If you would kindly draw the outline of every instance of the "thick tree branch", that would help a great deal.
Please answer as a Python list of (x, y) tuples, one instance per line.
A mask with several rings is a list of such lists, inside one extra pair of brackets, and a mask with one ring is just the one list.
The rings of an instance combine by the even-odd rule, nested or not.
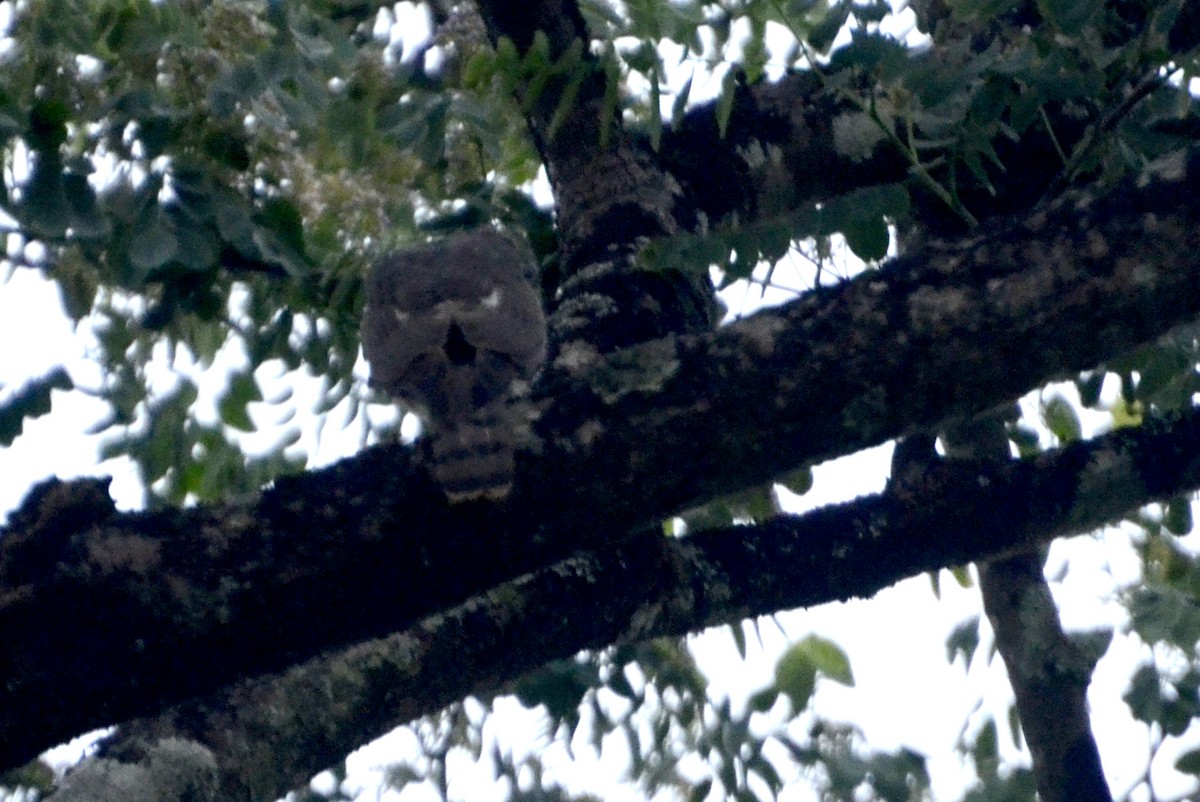
[[(180, 706), (159, 718), (138, 722), (127, 735), (141, 743), (180, 733), (213, 749), (221, 768), (223, 800), (264, 800), (280, 795), (366, 741), (474, 692), (489, 694), (527, 670), (587, 648), (689, 632), (783, 610), (870, 595), (904, 577), (953, 565), (1022, 553), (1053, 538), (1097, 527), (1153, 498), (1165, 498), (1200, 487), (1200, 411), (1105, 436), (1021, 462), (942, 460), (881, 495), (755, 526), (709, 532), (681, 540), (658, 539), (580, 555), (499, 586), (396, 635), (306, 663), (276, 677), (250, 681), (208, 699)], [(1055, 768), (1079, 773), (1080, 766), (1054, 762)], [(1076, 752), (1075, 739), (1061, 747)]]
[(404, 447), (378, 447), (324, 470), (282, 480), (262, 497), (237, 504), (127, 515), (113, 514), (97, 487), (68, 485), (25, 505), (0, 540), (0, 688), (0, 763), (17, 762), (78, 731), (139, 715), (248, 675), (280, 670), (322, 650), (391, 632), (496, 584), (584, 549), (605, 545), (698, 501), (764, 481), (789, 469), (987, 409), (1057, 375), (1091, 367), (1200, 315), (1200, 157), (1163, 164), (1156, 177), (1102, 199), (1076, 194), (1010, 228), (992, 228), (967, 241), (923, 248), (883, 269), (707, 335), (667, 339), (619, 353), (599, 368), (544, 388), (540, 454), (521, 456), (516, 492), (507, 504), (446, 507)]
[[(874, 107), (871, 87), (859, 77), (832, 76), (832, 80), (810, 71), (796, 71), (777, 81), (737, 86), (726, 131), (719, 131), (714, 102), (695, 106), (663, 137), (662, 160), (710, 222), (735, 220), (739, 224), (783, 214), (862, 188), (906, 180), (913, 167), (897, 142), (930, 140), (915, 122), (912, 132), (903, 116), (894, 120), (894, 141), (871, 129), (876, 125), (864, 110)], [(966, 169), (954, 170), (954, 151), (922, 146), (921, 159), (932, 178), (955, 189), (957, 200), (979, 220), (1022, 213), (1065, 185), (1063, 155), (1132, 111), (1123, 107), (1120, 114), (1087, 117), (1077, 105), (1046, 104), (1046, 122), (1023, 129), (1019, 137), (998, 136), (991, 143), (998, 165), (990, 166), (986, 182)], [(916, 207), (911, 215), (925, 231), (945, 235), (965, 230), (962, 218), (919, 182), (909, 181)], [(971, 59), (999, 35), (990, 30), (976, 46), (945, 46), (909, 55), (914, 64), (940, 71), (968, 70)], [(1126, 99), (1132, 107), (1154, 88), (1186, 102), (1173, 86), (1153, 82), (1158, 69), (1150, 67), (1140, 93)], [(1195, 126), (1195, 114), (1153, 126), (1165, 136), (1175, 127), (1181, 142)], [(1193, 36), (1200, 13), (1192, 9), (1180, 16), (1175, 29), (1184, 39)], [(1013, 11), (1018, 27), (1025, 23), (1020, 17), (1027, 9)], [(969, 38), (969, 33), (955, 29), (955, 36)]]
[[(1043, 568), (1044, 549), (1033, 548), (979, 564), (980, 588), (986, 613), (996, 633), (996, 646), (1007, 669), (1025, 739), (1032, 754), (1032, 769), (1040, 798), (1045, 802), (1111, 802), (1088, 712), (1087, 691), (1092, 668), (1079, 647), (1064, 634)], [(1129, 72), (1120, 103), (1102, 113), (1062, 115), (1070, 106), (1049, 104), (1051, 119), (1025, 133), (1001, 159), (1011, 167), (1004, 179), (1008, 186), (997, 195), (1002, 210), (1044, 194), (1058, 194), (1074, 177), (1071, 166), (1155, 90), (1163, 91), (1164, 81), (1155, 69)], [(936, 43), (931, 53), (968, 53), (1020, 45), (1041, 22), (1041, 10), (1033, 3), (1020, 4), (990, 18), (964, 19), (936, 0), (920, 0), (913, 6)], [(947, 455), (1001, 463), (1010, 459), (1009, 445), (1000, 416), (984, 415), (941, 433)], [(1140, 35), (1147, 23), (1147, 10), (1128, 7), (1135, 15), (1116, 10), (1105, 18), (1102, 36), (1111, 43)], [(977, 197), (968, 205), (988, 215), (996, 213), (995, 203), (980, 205)], [(1054, 154), (1059, 146), (1073, 156), (1060, 165)], [(1064, 135), (1063, 141), (1048, 141), (1047, 130)], [(1046, 168), (1031, 172), (1041, 162)]]
[(980, 583), (985, 610), (995, 632), (997, 649), (1003, 658), (1014, 691), (1019, 719), (1032, 755), (1033, 769), (1040, 798), (1046, 802), (1111, 802), (1113, 796), (1106, 783), (1088, 713), (1087, 690), (1093, 667), (1076, 642), (1070, 640), (1061, 627), (1052, 595), (1043, 574), (1041, 554), (1026, 552), (980, 566)]
[[(1044, 551), (1038, 547), (979, 564), (980, 585), (986, 614), (996, 634), (996, 646), (1007, 669), (1025, 739), (1033, 756), (1032, 768), (1042, 802), (1112, 802), (1088, 714), (1087, 691), (1093, 668), (1079, 646), (1064, 634), (1049, 585), (1043, 573)], [(1003, 464), (1009, 460), (1009, 444), (1000, 419), (986, 416), (943, 435), (947, 455)]]
[(666, 171), (645, 142), (637, 141), (622, 129), (619, 114), (606, 106), (606, 73), (588, 47), (590, 38), (575, 0), (551, 0), (532, 4), (510, 0), (481, 0), (477, 4), (493, 41), (506, 37), (523, 53), (533, 45), (535, 34), (545, 35), (551, 58), (557, 60), (574, 51), (579, 61), (572, 74), (554, 76), (526, 100), (530, 130), (545, 163), (554, 193), (560, 244), (560, 278), (550, 319), (550, 372), (593, 363), (597, 355), (674, 333), (709, 330), (715, 323), (713, 289), (706, 273), (652, 272), (639, 268), (636, 257), (640, 245), (649, 239), (698, 230), (701, 224), (692, 202), (673, 175)]

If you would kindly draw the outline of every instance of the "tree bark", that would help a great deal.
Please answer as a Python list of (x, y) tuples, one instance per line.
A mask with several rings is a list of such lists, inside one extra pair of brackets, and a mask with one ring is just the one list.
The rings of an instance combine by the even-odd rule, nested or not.
[[(1032, 755), (1032, 770), (1042, 802), (1111, 802), (1112, 797), (1104, 775), (1088, 712), (1087, 691), (1093, 667), (1081, 650), (1063, 631), (1049, 585), (1043, 573), (1044, 551), (1039, 547), (979, 564), (980, 585), (985, 611), (995, 633), (996, 647), (1005, 664), (1014, 695), (1022, 730)], [(946, 454), (951, 457), (967, 457), (986, 462), (1002, 463), (1010, 460), (1008, 440), (998, 417), (977, 419), (944, 435)]]
[[(1143, 497), (1166, 497), (1200, 487), (1200, 411), (1168, 421), (1155, 421), (1023, 461), (943, 460), (932, 463), (909, 481), (891, 484), (884, 494), (764, 523), (583, 553), (493, 588), (398, 633), (296, 666), (279, 676), (243, 682), (208, 698), (188, 703), (123, 729), (118, 738), (151, 744), (162, 738), (183, 735), (212, 748), (220, 768), (222, 800), (274, 799), (372, 738), (474, 692), (488, 697), (527, 670), (586, 649), (692, 632), (782, 610), (871, 595), (905, 577), (947, 566), (1022, 554), (1057, 537), (1094, 528), (1135, 508)], [(1084, 762), (1086, 745), (1075, 736), (1044, 756), (1060, 792), (1070, 780), (1094, 781), (1100, 767)], [(1094, 785), (1081, 781), (1073, 799), (1088, 799)], [(1057, 708), (1042, 703), (1032, 728)], [(1071, 705), (1080, 699), (1079, 688), (1072, 688)]]
[(1191, 189), (1200, 178), (1200, 157), (1165, 164), (1156, 179), (1100, 199), (1078, 193), (1010, 228), (995, 227), (956, 245), (929, 245), (883, 269), (709, 334), (669, 338), (621, 352), (590, 372), (543, 387), (539, 455), (522, 454), (515, 493), (507, 504), (446, 507), (409, 452), (400, 446), (374, 448), (325, 470), (281, 480), (260, 497), (239, 503), (151, 513), (115, 514), (96, 485), (64, 486), (29, 500), (0, 539), (0, 635), (8, 646), (0, 659), (0, 739), (14, 762), (79, 731), (136, 716), (245, 676), (280, 670), (320, 651), (393, 631), (504, 581), (579, 551), (613, 543), (696, 502), (756, 484), (796, 467), (978, 413), (1062, 373), (1089, 368), (1200, 315), (1200, 201)]
[(589, 50), (590, 35), (574, 0), (554, 0), (533, 4), (503, 0), (484, 0), (477, 5), (493, 41), (506, 36), (524, 54), (533, 44), (536, 34), (546, 37), (550, 59), (557, 60), (574, 51), (580, 61), (573, 75), (554, 76), (531, 97), (525, 87), (529, 127), (544, 162), (553, 189), (560, 245), (549, 325), (548, 374), (594, 365), (599, 355), (670, 334), (710, 330), (716, 322), (714, 290), (706, 272), (650, 271), (641, 266), (636, 257), (642, 241), (701, 230), (703, 224), (692, 200), (646, 142), (633, 137), (622, 127), (618, 112), (606, 108), (606, 72)]

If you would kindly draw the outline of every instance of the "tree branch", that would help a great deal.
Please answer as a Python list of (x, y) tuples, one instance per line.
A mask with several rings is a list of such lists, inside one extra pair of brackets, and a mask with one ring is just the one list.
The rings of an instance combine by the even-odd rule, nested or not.
[[(526, 671), (579, 651), (654, 637), (678, 635), (782, 610), (871, 595), (905, 577), (925, 571), (1025, 552), (1056, 537), (1098, 527), (1152, 498), (1164, 498), (1200, 488), (1200, 415), (1199, 411), (1111, 434), (1028, 460), (1001, 464), (972, 460), (935, 461), (914, 481), (892, 486), (884, 494), (762, 524), (708, 532), (680, 540), (658, 538), (577, 556), (498, 586), (396, 635), (306, 663), (279, 676), (245, 682), (214, 697), (181, 706), (156, 719), (140, 722), (121, 736), (148, 743), (177, 733), (211, 747), (221, 768), (223, 800), (261, 800), (277, 797), (372, 738), (474, 692), (489, 695)], [(1077, 773), (1081, 767), (1055, 763), (1055, 767)], [(1075, 739), (1061, 746), (1075, 755)]]
[[(1032, 768), (1042, 802), (1112, 802), (1105, 778), (1091, 726), (1086, 694), (1093, 667), (1078, 645), (1068, 638), (1062, 628), (1048, 583), (1043, 572), (1044, 552), (1038, 547), (979, 564), (979, 584), (986, 613), (996, 634), (996, 647), (1003, 659), (1014, 692), (1019, 719), (1033, 758)], [(947, 455), (997, 463), (1009, 461), (1009, 444), (1000, 419), (992, 417), (978, 419), (943, 435)]]
[[(914, 168), (896, 142), (939, 140), (922, 131), (918, 121), (910, 132), (902, 115), (893, 122), (894, 141), (880, 133), (871, 140), (872, 122), (864, 110), (873, 107), (871, 88), (859, 75), (834, 74), (824, 78), (814, 71), (795, 71), (776, 81), (737, 86), (725, 131), (717, 126), (716, 101), (696, 105), (664, 135), (661, 157), (669, 172), (676, 177), (708, 220), (744, 223), (791, 212), (864, 187), (904, 181)], [(1085, 116), (1076, 105), (1052, 103), (1045, 105), (1046, 125), (1035, 125), (991, 141), (995, 161), (985, 179), (966, 169), (953, 170), (953, 151), (927, 145), (921, 148), (921, 162), (940, 183), (954, 187), (957, 199), (977, 220), (1019, 214), (1061, 190), (1074, 176), (1064, 176), (1063, 152), (1070, 152), (1088, 137), (1131, 111), (1132, 106), (1154, 90), (1169, 93), (1180, 102), (1190, 102), (1172, 87), (1158, 82), (1156, 70), (1150, 69), (1142, 89), (1103, 119)], [(951, 42), (908, 56), (914, 65), (945, 73), (968, 68), (971, 59), (999, 37), (1022, 37), (1008, 26), (1028, 24), (1020, 15), (1033, 12), (1020, 6), (977, 37), (975, 48), (953, 40), (972, 38), (959, 24), (940, 32)], [(910, 180), (915, 206), (912, 216), (925, 231), (945, 236), (963, 232), (963, 220), (944, 201)], [(1181, 12), (1171, 35), (1190, 41), (1200, 27), (1200, 10)], [(1187, 135), (1181, 119), (1152, 126), (1165, 136), (1175, 124), (1181, 143)], [(950, 17), (941, 3), (922, 3), (921, 9), (938, 8), (936, 15)], [(861, 132), (856, 136), (838, 136), (839, 128)]]
[(980, 586), (987, 615), (995, 632), (997, 649), (1003, 658), (1014, 691), (1019, 719), (1032, 755), (1033, 770), (1040, 798), (1046, 802), (1111, 802), (1112, 795), (1106, 783), (1095, 738), (1092, 733), (1086, 693), (1093, 667), (1078, 645), (1064, 634), (1042, 567), (1043, 559), (1037, 551), (1022, 553), (980, 566)]
[(133, 717), (247, 676), (280, 670), (321, 651), (394, 631), (504, 581), (579, 551), (611, 544), (692, 504), (769, 479), (790, 469), (988, 409), (1050, 378), (1093, 366), (1200, 315), (1200, 158), (1194, 153), (1163, 165), (1156, 176), (1102, 198), (1077, 193), (1009, 228), (994, 227), (960, 243), (929, 245), (873, 273), (709, 334), (665, 339), (619, 353), (596, 369), (542, 387), (539, 452), (520, 455), (516, 491), (506, 504), (446, 507), (407, 449), (376, 447), (330, 468), (280, 480), (262, 496), (237, 503), (149, 513), (115, 514), (92, 485), (69, 485), (26, 502), (0, 539), (0, 745), (0, 763), (11, 764), (82, 730)]
[(493, 42), (507, 36), (523, 54), (533, 45), (535, 34), (545, 35), (551, 59), (558, 61), (573, 53), (578, 61), (568, 74), (555, 75), (526, 99), (528, 124), (544, 162), (555, 196), (561, 277), (550, 319), (549, 364), (551, 372), (594, 362), (596, 355), (675, 333), (710, 330), (715, 323), (714, 291), (706, 273), (653, 272), (642, 269), (635, 258), (642, 241), (697, 230), (701, 224), (694, 206), (675, 177), (664, 168), (645, 142), (637, 141), (622, 128), (619, 113), (606, 105), (606, 73), (588, 47), (590, 38), (575, 0), (550, 0), (533, 4), (508, 0), (482, 0), (477, 4)]

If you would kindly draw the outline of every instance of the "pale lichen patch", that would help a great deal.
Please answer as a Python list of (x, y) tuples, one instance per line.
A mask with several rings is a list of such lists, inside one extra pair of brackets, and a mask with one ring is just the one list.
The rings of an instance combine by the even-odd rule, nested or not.
[(767, 160), (767, 154), (759, 140), (755, 139), (751, 139), (746, 143), (736, 148), (736, 153), (750, 169), (757, 169), (763, 166)]
[(1137, 188), (1146, 188), (1152, 181), (1177, 182), (1187, 179), (1187, 150), (1179, 150), (1162, 157), (1152, 162), (1142, 171), (1137, 180)]
[(574, 340), (563, 345), (554, 363), (554, 367), (564, 371), (571, 375), (578, 375), (584, 372), (599, 362), (600, 358), (599, 352), (595, 346), (583, 340)]
[(1159, 272), (1155, 267), (1144, 260), (1127, 257), (1122, 257), (1115, 263), (1115, 272), (1120, 276), (1125, 276), (1131, 285), (1144, 289), (1153, 287), (1159, 282), (1160, 278)]
[(631, 617), (626, 632), (625, 639), (632, 642), (644, 640), (654, 634), (659, 629), (656, 625), (663, 613), (662, 605), (658, 603), (640, 605)]
[(603, 433), (606, 430), (603, 424), (599, 419), (591, 418), (582, 423), (575, 431), (574, 439), (580, 445), (586, 448), (591, 446)]
[(660, 391), (677, 372), (680, 367), (676, 352), (676, 344), (673, 337), (667, 337), (617, 352), (601, 367), (591, 374), (591, 386), (605, 403), (612, 404), (631, 393), (655, 393)]
[(582, 284), (590, 284), (618, 271), (623, 263), (612, 259), (605, 259), (593, 262), (574, 273), (563, 282), (559, 289), (559, 295), (569, 294), (575, 286)]
[(1095, 260), (1100, 260), (1105, 258), (1109, 255), (1110, 249), (1107, 239), (1100, 232), (1093, 230), (1089, 230), (1086, 235), (1086, 242), (1085, 251), (1088, 257)]
[(619, 312), (616, 302), (608, 296), (599, 293), (587, 292), (570, 298), (561, 304), (551, 320), (558, 331), (585, 328), (595, 321)]
[(839, 115), (834, 118), (832, 124), (833, 143), (836, 151), (853, 162), (861, 162), (870, 158), (884, 139), (880, 126), (865, 113), (854, 112)]
[(959, 287), (936, 288), (923, 286), (911, 295), (908, 303), (910, 325), (914, 333), (924, 334), (941, 335), (956, 327), (963, 319), (972, 306), (970, 295), (966, 289)]
[(161, 563), (161, 548), (159, 543), (149, 538), (136, 535), (115, 534), (88, 541), (88, 561), (98, 568), (102, 574), (109, 574), (123, 570), (141, 575), (145, 575), (157, 570)]
[(738, 332), (741, 338), (742, 352), (750, 356), (758, 358), (768, 358), (773, 355), (779, 334), (787, 328), (787, 324), (780, 318), (768, 315), (760, 315), (745, 319), (738, 327)]
[(1009, 317), (1020, 317), (1028, 314), (1028, 310), (1037, 308), (1045, 299), (1054, 296), (1056, 280), (1052, 272), (1044, 270), (1030, 270), (1001, 280), (995, 280), (988, 283), (985, 297), (991, 308), (1000, 314)]

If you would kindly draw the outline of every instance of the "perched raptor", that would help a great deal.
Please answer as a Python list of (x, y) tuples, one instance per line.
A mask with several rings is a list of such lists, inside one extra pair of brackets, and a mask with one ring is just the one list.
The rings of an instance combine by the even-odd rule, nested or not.
[(386, 392), (423, 418), (429, 438), (432, 475), (451, 502), (482, 498), (499, 501), (511, 491), (515, 452), (524, 422), (513, 397), (520, 384), (531, 378), (545, 358), (546, 326), (536, 282), (536, 265), (529, 247), (515, 238), (486, 227), (428, 245), (410, 248), (389, 255), (376, 265), (368, 278), (361, 336), (364, 354), (370, 365), (370, 385)]

